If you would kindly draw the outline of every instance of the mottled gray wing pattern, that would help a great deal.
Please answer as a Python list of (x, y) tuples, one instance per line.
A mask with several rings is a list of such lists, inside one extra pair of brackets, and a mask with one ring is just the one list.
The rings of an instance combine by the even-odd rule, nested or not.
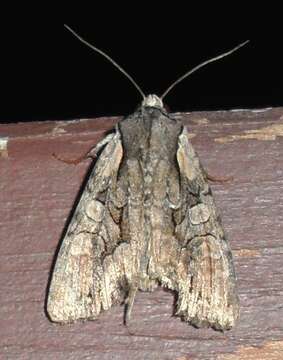
[[(109, 208), (111, 203), (110, 194), (115, 192), (117, 174), (123, 154), (123, 150), (119, 131), (116, 129), (116, 133), (103, 150), (98, 159), (86, 185), (61, 245), (57, 258), (51, 281), (47, 305), (47, 311), (52, 321), (59, 322), (68, 322), (86, 318), (95, 319), (101, 310), (110, 308), (113, 303), (119, 301), (121, 295), (119, 285), (120, 270), (119, 261), (113, 262), (112, 256), (108, 256), (113, 250), (120, 239), (120, 231), (119, 226), (114, 220), (116, 216), (111, 216)], [(120, 251), (124, 251), (122, 246)]]
[(180, 173), (181, 199), (181, 206), (176, 214), (176, 235), (183, 248), (180, 255), (178, 290), (179, 294), (177, 308), (177, 313), (190, 323), (198, 327), (211, 326), (217, 329), (228, 329), (233, 326), (238, 316), (239, 306), (235, 285), (235, 276), (230, 248), (225, 238), (224, 233), (205, 174), (197, 156), (188, 140), (185, 128), (179, 137), (177, 156)]

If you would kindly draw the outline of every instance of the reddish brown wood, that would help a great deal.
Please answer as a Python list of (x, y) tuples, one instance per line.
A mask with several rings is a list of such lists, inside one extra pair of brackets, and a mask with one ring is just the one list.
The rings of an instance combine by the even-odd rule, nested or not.
[(64, 158), (77, 158), (98, 141), (106, 130), (110, 129), (119, 118), (108, 118), (77, 120), (70, 122), (21, 123), (10, 125), (0, 125), (0, 137), (8, 137), (8, 150), (0, 152), (0, 320), (0, 359), (100, 359), (104, 360), (119, 359), (283, 359), (283, 205), (283, 108), (258, 111), (202, 112), (176, 115), (183, 118), (191, 134), (192, 142), (208, 172), (217, 177), (233, 176), (234, 180), (223, 184), (212, 184), (213, 189), (234, 254), (241, 304), (241, 317), (237, 326), (229, 332), (222, 333), (209, 329), (196, 329), (172, 316), (173, 294), (160, 289), (152, 293), (138, 292), (129, 329), (123, 325), (123, 309), (120, 305), (101, 315), (97, 321), (62, 326), (50, 323), (44, 311), (47, 284), (53, 257), (66, 221), (90, 163), (86, 161), (75, 166), (62, 163), (51, 156), (53, 152)]

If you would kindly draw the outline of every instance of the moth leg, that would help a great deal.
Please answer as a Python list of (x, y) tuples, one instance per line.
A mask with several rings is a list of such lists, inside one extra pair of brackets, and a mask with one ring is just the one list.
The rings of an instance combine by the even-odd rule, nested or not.
[(97, 154), (101, 149), (103, 147), (109, 143), (115, 136), (116, 134), (114, 133), (110, 133), (93, 147), (89, 149), (87, 153), (85, 155), (86, 158), (94, 158), (98, 155)]
[(125, 301), (125, 309), (124, 324), (127, 325), (130, 321), (132, 310), (135, 298), (138, 288), (137, 286), (132, 286), (129, 291), (127, 297)]
[(101, 149), (104, 146), (108, 143), (114, 138), (115, 134), (114, 133), (110, 133), (112, 134), (109, 134), (93, 147), (90, 148), (87, 152), (75, 159), (64, 159), (57, 155), (58, 154), (53, 153), (52, 156), (56, 159), (65, 163), (68, 164), (76, 165), (85, 160), (89, 158), (91, 158), (95, 159), (97, 154)]
[(207, 172), (208, 171), (203, 170), (204, 172), (205, 178), (209, 181), (219, 183), (221, 184), (235, 180), (233, 176), (223, 177), (217, 177), (212, 175)]
[(64, 159), (56, 154), (57, 153), (52, 153), (52, 156), (57, 160), (63, 162), (67, 164), (76, 165), (81, 162), (85, 160), (86, 158), (86, 154), (84, 154), (81, 156), (75, 159)]

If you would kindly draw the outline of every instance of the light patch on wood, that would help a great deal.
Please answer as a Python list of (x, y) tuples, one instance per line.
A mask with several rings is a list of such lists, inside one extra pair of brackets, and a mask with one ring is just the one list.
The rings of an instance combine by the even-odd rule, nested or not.
[(56, 126), (54, 127), (52, 131), (52, 135), (56, 135), (65, 134), (66, 132), (65, 128), (64, 130), (64, 125), (66, 125), (62, 122), (57, 122)]
[(233, 253), (234, 257), (256, 257), (261, 256), (261, 251), (257, 249), (242, 249), (238, 250), (233, 250)]
[(230, 135), (225, 137), (216, 138), (215, 141), (219, 143), (226, 143), (235, 141), (240, 140), (257, 139), (255, 140), (269, 141), (276, 140), (277, 137), (283, 136), (283, 125), (282, 123), (280, 124), (274, 124), (260, 129), (250, 130), (245, 130), (243, 134)]
[(270, 341), (263, 344), (263, 346), (256, 347), (250, 346), (240, 346), (237, 351), (233, 354), (226, 354), (218, 355), (217, 360), (240, 360), (238, 359), (245, 360), (276, 360), (283, 359), (283, 341)]
[(4, 138), (0, 138), (0, 157), (2, 157), (7, 158), (8, 156), (8, 137), (2, 137)]
[(198, 125), (205, 125), (209, 124), (209, 120), (206, 118), (200, 118), (198, 119), (192, 119), (192, 123), (193, 122)]

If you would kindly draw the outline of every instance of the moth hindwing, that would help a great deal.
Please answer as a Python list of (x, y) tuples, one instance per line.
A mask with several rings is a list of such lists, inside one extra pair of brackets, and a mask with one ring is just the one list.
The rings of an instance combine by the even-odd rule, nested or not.
[(163, 107), (161, 99), (154, 95), (146, 97), (141, 107), (135, 112), (118, 123), (115, 132), (100, 154), (89, 178), (62, 242), (54, 269), (49, 291), (47, 309), (52, 321), (64, 323), (84, 319), (96, 319), (101, 311), (109, 309), (112, 305), (128, 299), (128, 306), (132, 305), (136, 290), (152, 291), (159, 285), (176, 291), (178, 295), (176, 314), (197, 327), (210, 326), (216, 329), (228, 329), (233, 326), (238, 316), (239, 308), (232, 257), (208, 183), (198, 157), (189, 141), (185, 127), (178, 121), (170, 116)]

